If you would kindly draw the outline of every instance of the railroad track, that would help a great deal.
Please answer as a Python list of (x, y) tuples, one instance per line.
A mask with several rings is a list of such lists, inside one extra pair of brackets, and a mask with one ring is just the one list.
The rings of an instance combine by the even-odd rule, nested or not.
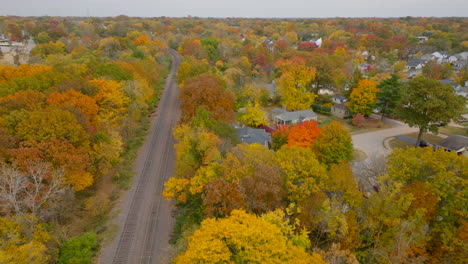
[(167, 201), (163, 201), (162, 194), (164, 182), (171, 176), (174, 171), (175, 152), (173, 146), (172, 128), (177, 123), (179, 116), (179, 107), (177, 87), (174, 78), (181, 60), (180, 55), (175, 50), (170, 50), (173, 60), (172, 67), (165, 84), (165, 88), (157, 110), (156, 119), (152, 127), (150, 135), (150, 142), (144, 157), (144, 163), (137, 180), (135, 188), (130, 198), (130, 203), (122, 230), (118, 239), (112, 263), (116, 264), (131, 263), (151, 264), (156, 263), (163, 263), (165, 257), (169, 260), (168, 256), (164, 256), (164, 250), (163, 245), (169, 242), (165, 240), (164, 234), (168, 234), (170, 228), (166, 218), (170, 215), (170, 207)]

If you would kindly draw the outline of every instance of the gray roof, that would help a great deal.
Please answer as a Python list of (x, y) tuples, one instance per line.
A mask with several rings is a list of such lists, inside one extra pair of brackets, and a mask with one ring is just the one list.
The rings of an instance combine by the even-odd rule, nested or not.
[(422, 56), (421, 55), (421, 59), (427, 61), (432, 59), (433, 55), (431, 54), (426, 54)]
[(442, 141), (442, 142), (438, 145), (443, 147), (446, 149), (458, 152), (459, 151), (461, 151), (468, 146), (468, 137), (459, 135), (451, 135)]
[(343, 103), (339, 103), (341, 104), (336, 104), (332, 106), (334, 108), (341, 109), (346, 111), (350, 109)]
[(274, 116), (287, 112), (286, 110), (279, 108), (275, 108), (273, 109), (272, 110), (272, 115)]
[(317, 117), (316, 113), (311, 110), (299, 110), (301, 111), (288, 112), (284, 112), (275, 116), (275, 118), (279, 119), (285, 122), (290, 121), (297, 120), (301, 121), (305, 119), (314, 119)]
[(346, 99), (346, 97), (344, 95), (340, 94), (338, 95), (336, 95), (332, 97), (336, 100), (341, 100), (345, 101)]
[(443, 79), (439, 80), (439, 81), (444, 84), (448, 84), (454, 87), (455, 87), (459, 86), (452, 81), (453, 80), (447, 79)]
[(425, 62), (426, 61), (419, 59), (412, 59), (408, 61), (407, 66), (411, 67), (415, 67), (421, 64), (423, 64), (424, 66)]
[(256, 129), (248, 127), (245, 127), (237, 129), (237, 132), (241, 141), (250, 144), (257, 143), (263, 145), (267, 145), (267, 142), (270, 141), (271, 135), (263, 129)]

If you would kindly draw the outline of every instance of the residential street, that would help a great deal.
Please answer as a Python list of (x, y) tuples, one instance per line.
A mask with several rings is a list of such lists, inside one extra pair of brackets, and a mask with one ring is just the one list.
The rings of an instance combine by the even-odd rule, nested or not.
[(167, 78), (164, 90), (155, 115), (151, 123), (151, 129), (138, 156), (135, 169), (137, 173), (134, 177), (132, 187), (126, 194), (122, 195), (114, 210), (120, 210), (119, 216), (112, 222), (118, 226), (118, 234), (112, 242), (104, 246), (97, 262), (104, 264), (115, 263), (147, 264), (160, 263), (170, 263), (170, 247), (169, 240), (174, 220), (171, 214), (174, 205), (162, 198), (163, 184), (174, 172), (175, 159), (174, 140), (172, 136), (172, 128), (177, 123), (180, 114), (177, 83), (173, 80), (182, 58), (176, 51), (170, 50), (173, 60), (171, 71)]
[[(399, 135), (406, 134), (419, 131), (416, 127), (412, 128), (402, 122), (390, 119), (385, 119), (385, 122), (391, 123), (394, 127), (386, 129), (352, 135), (352, 140), (355, 148), (360, 150), (366, 153), (367, 157), (380, 156), (384, 155), (385, 156), (389, 154), (392, 150), (384, 148), (384, 141), (386, 138), (393, 137)], [(379, 118), (376, 115), (375, 118)]]

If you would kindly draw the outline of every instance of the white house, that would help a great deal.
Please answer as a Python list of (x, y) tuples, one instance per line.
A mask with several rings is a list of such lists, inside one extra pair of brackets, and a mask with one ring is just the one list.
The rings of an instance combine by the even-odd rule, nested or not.
[(424, 36), (419, 36), (418, 39), (418, 43), (420, 44), (425, 42), (428, 41), (428, 37)]
[(320, 48), (322, 44), (322, 38), (314, 38), (310, 40), (310, 42), (315, 44), (318, 48)]

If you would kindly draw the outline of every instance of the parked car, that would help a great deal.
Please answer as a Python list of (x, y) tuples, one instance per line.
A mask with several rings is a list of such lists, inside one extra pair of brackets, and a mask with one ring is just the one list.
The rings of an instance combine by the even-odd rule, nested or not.
[(419, 147), (424, 147), (422, 148), (426, 147), (431, 146), (433, 145), (428, 142), (424, 140), (421, 140), (419, 144)]
[(468, 122), (468, 118), (462, 117), (460, 118), (458, 118), (457, 121), (459, 123), (463, 123)]
[(433, 123), (439, 127), (447, 125), (445, 124), (447, 123), (441, 121), (439, 122), (438, 122)]

